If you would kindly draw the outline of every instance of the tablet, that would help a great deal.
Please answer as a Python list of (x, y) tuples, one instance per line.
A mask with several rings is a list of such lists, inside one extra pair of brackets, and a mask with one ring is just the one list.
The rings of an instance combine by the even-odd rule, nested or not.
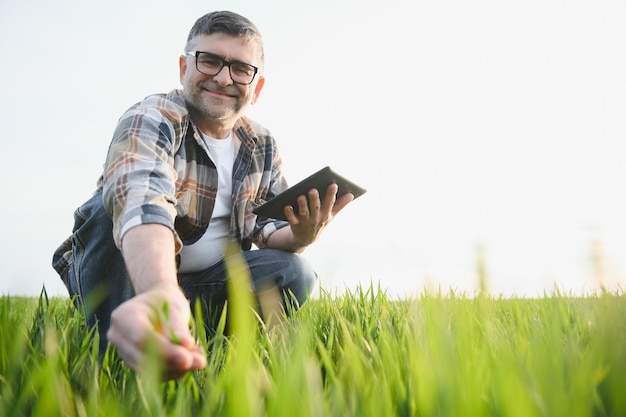
[(253, 210), (254, 213), (260, 216), (281, 220), (287, 220), (284, 214), (284, 206), (291, 205), (294, 209), (296, 214), (298, 214), (298, 209), (297, 198), (301, 195), (307, 195), (309, 190), (314, 188), (318, 190), (321, 199), (323, 199), (328, 186), (334, 183), (338, 185), (337, 198), (348, 193), (352, 193), (355, 199), (365, 193), (367, 190), (359, 186), (340, 175), (327, 166), (306, 178), (278, 195), (272, 199)]

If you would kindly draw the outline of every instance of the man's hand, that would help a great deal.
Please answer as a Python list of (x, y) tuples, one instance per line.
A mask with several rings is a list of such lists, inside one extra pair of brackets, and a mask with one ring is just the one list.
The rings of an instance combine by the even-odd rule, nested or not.
[[(309, 245), (317, 240), (323, 230), (330, 221), (348, 204), (355, 198), (350, 192), (337, 199), (336, 198), (338, 187), (336, 184), (331, 184), (327, 189), (322, 202), (317, 189), (311, 189), (306, 197), (305, 195), (298, 196), (298, 214), (296, 214), (294, 208), (290, 206), (285, 207), (284, 212), (290, 224), (290, 228), (286, 228), (280, 229), (271, 235), (268, 242), (268, 246), (300, 252)], [(286, 232), (290, 232), (290, 237)]]
[(111, 323), (107, 336), (109, 340), (117, 349), (118, 353), (127, 365), (136, 371), (140, 371), (146, 359), (146, 351), (147, 343), (155, 343), (154, 347), (162, 359), (163, 372), (166, 378), (177, 378), (189, 371), (200, 369), (206, 366), (206, 358), (196, 344), (189, 330), (190, 310), (189, 303), (177, 285), (166, 284), (149, 290), (138, 295), (122, 304), (112, 312)]

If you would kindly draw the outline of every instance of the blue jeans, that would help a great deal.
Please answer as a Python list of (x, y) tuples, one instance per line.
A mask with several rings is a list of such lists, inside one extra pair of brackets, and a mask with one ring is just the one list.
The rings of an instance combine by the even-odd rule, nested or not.
[[(60, 274), (71, 296), (76, 296), (84, 309), (87, 325), (92, 326), (97, 323), (100, 337), (100, 352), (103, 353), (107, 345), (106, 333), (110, 325), (110, 315), (117, 306), (135, 295), (121, 253), (114, 243), (112, 235), (112, 221), (102, 204), (102, 193), (96, 193), (93, 197), (76, 210), (74, 228), (71, 237), (71, 261), (68, 269)], [(285, 312), (296, 309), (305, 302), (315, 283), (317, 275), (308, 262), (301, 255), (274, 249), (260, 249), (240, 252), (247, 264), (254, 288), (257, 292), (257, 303), (259, 292), (269, 285), (278, 289), (284, 308), (287, 301), (290, 305)], [(180, 288), (193, 305), (196, 299), (200, 299), (208, 312), (209, 325), (214, 325), (222, 310), (227, 298), (225, 264), (223, 260), (203, 271), (178, 275)]]

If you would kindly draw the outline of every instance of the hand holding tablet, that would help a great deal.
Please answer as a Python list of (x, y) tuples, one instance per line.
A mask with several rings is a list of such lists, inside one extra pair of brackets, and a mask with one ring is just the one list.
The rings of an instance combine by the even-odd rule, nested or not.
[(337, 198), (348, 193), (352, 193), (355, 199), (365, 193), (366, 190), (340, 175), (327, 166), (296, 184), (278, 195), (274, 198), (253, 210), (254, 213), (260, 216), (282, 220), (287, 220), (284, 211), (285, 206), (291, 205), (298, 215), (298, 209), (297, 198), (301, 195), (307, 195), (309, 191), (314, 188), (317, 189), (320, 196), (324, 196), (329, 185), (334, 184), (338, 184)]

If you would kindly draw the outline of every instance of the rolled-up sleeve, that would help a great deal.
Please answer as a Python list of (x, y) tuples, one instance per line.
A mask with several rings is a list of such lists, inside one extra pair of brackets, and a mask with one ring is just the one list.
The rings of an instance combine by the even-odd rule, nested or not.
[[(264, 196), (264, 200), (259, 202), (260, 203), (270, 200), (288, 188), (288, 184), (282, 172), (282, 161), (274, 140), (271, 136), (269, 140), (271, 151), (266, 153), (272, 157), (271, 164), (267, 165), (270, 167), (269, 183), (264, 185), (268, 192)], [(253, 239), (256, 246), (260, 248), (266, 247), (267, 241), (273, 232), (289, 225), (289, 222), (259, 216), (256, 220), (254, 235)]]
[(120, 248), (123, 234), (131, 228), (141, 224), (157, 223), (172, 229), (177, 241), (177, 250), (182, 245), (175, 232), (174, 225), (176, 214), (176, 191), (175, 187), (177, 175), (174, 166), (174, 155), (182, 139), (187, 110), (161, 96), (152, 96), (130, 108), (121, 118), (115, 131), (106, 160), (102, 182), (103, 190), (103, 202), (113, 221), (113, 234), (116, 245)]

